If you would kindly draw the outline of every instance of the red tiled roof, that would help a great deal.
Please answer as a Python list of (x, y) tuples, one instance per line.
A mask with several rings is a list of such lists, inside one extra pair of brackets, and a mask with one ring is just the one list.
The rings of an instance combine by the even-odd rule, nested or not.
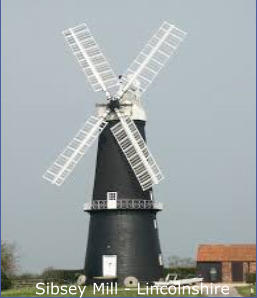
[(197, 255), (197, 261), (200, 262), (211, 262), (218, 261), (216, 262), (229, 261), (256, 261), (256, 244), (233, 244), (229, 245), (213, 244), (202, 244), (204, 245), (199, 245)]

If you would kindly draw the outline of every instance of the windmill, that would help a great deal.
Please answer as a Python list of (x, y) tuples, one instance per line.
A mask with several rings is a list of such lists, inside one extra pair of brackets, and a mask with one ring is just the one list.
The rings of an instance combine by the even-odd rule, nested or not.
[(145, 141), (145, 127), (146, 116), (140, 99), (167, 61), (175, 52), (187, 33), (164, 21), (160, 27), (122, 76), (117, 77), (100, 49), (88, 27), (85, 23), (68, 29), (63, 32), (65, 39), (95, 92), (104, 91), (106, 98), (106, 102), (102, 104), (96, 104), (96, 112), (83, 125), (76, 135), (42, 177), (59, 187), (71, 173), (92, 144), (98, 137), (98, 149), (93, 193), (92, 200), (84, 205), (84, 210), (90, 214), (90, 220), (87, 249), (85, 264), (85, 275), (90, 282), (98, 278), (115, 279), (126, 285), (132, 285), (140, 281), (150, 281), (157, 280), (162, 276), (163, 264), (159, 241), (156, 214), (162, 209), (162, 205), (154, 200), (152, 187), (164, 178)]

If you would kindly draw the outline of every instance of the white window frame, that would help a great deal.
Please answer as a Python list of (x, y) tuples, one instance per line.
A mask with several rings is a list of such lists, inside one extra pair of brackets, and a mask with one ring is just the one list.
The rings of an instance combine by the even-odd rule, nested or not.
[(118, 193), (116, 192), (107, 192), (107, 199), (116, 199), (117, 201)]
[(155, 219), (153, 219), (154, 228), (157, 229), (157, 220)]
[(162, 266), (163, 266), (162, 254), (159, 254), (158, 258), (159, 260), (159, 265)]
[(117, 207), (117, 203), (118, 193), (116, 192), (107, 192), (107, 209), (116, 209)]

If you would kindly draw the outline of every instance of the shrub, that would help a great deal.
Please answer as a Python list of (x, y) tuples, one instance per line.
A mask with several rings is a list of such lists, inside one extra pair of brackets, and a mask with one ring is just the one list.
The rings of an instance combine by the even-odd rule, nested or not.
[(13, 276), (12, 280), (14, 281), (15, 280), (25, 280), (40, 279), (40, 275), (32, 273), (21, 273), (23, 274)]
[(246, 282), (248, 283), (252, 283), (252, 284), (256, 283), (256, 273), (248, 273), (246, 276)]
[(9, 279), (5, 273), (1, 270), (1, 290), (6, 290), (10, 288), (11, 288), (12, 284), (11, 280)]
[(178, 278), (185, 278), (191, 275), (196, 276), (196, 268), (194, 267), (175, 267), (173, 268), (164, 268), (164, 273), (165, 277), (168, 273), (176, 273), (178, 276)]
[(41, 276), (45, 283), (48, 282), (54, 281), (58, 283), (61, 283), (66, 282), (71, 283), (75, 282), (80, 274), (84, 274), (84, 271), (82, 270), (63, 270), (50, 268), (46, 268), (48, 269), (45, 269)]

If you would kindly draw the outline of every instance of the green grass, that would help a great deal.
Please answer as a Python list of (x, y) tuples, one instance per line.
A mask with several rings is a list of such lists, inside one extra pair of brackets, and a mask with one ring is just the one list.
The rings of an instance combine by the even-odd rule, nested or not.
[[(36, 295), (36, 288), (34, 287), (30, 287), (28, 288), (12, 289), (4, 291), (3, 292), (2, 290), (1, 297), (79, 297), (79, 290), (77, 295), (69, 295), (71, 294), (63, 295)], [(138, 289), (132, 289), (129, 291), (127, 291), (122, 288), (118, 288), (118, 294), (116, 295), (102, 295), (102, 294), (98, 292), (94, 295), (92, 287), (88, 287), (85, 292), (85, 296), (84, 294), (83, 297), (170, 297), (173, 295), (156, 295), (156, 292), (152, 295), (138, 295), (137, 290)], [(201, 297), (201, 295), (191, 295), (185, 294), (184, 296), (182, 295), (175, 295), (172, 297)]]
[[(238, 287), (236, 288), (239, 294), (243, 297), (256, 297), (256, 283), (254, 286)], [(251, 287), (254, 289), (254, 293), (252, 295), (250, 291)]]

